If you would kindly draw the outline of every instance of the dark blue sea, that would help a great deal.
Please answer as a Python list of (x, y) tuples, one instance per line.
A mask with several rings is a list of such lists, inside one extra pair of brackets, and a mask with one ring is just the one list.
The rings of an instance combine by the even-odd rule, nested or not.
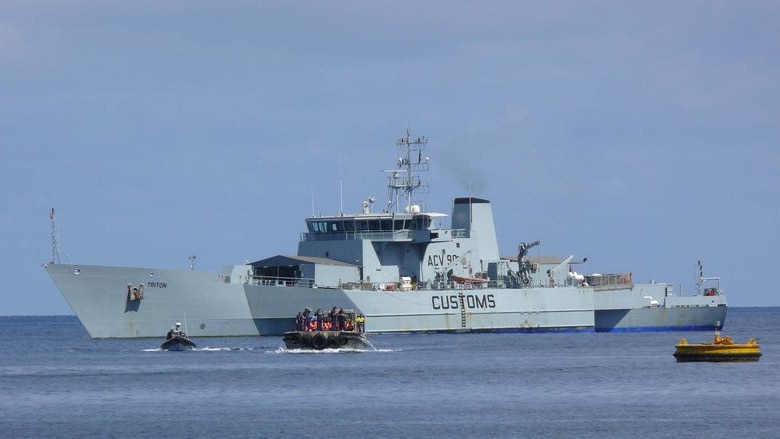
[(602, 333), (388, 335), (369, 336), (377, 351), (351, 352), (292, 353), (281, 349), (281, 337), (257, 337), (196, 339), (198, 351), (166, 352), (156, 350), (163, 339), (91, 340), (74, 316), (0, 317), (0, 437), (238, 437), (355, 438), (400, 437), (458, 437), (775, 438), (780, 436), (780, 308), (731, 308), (722, 333), (742, 343), (752, 336), (759, 340), (764, 356), (756, 363), (675, 363), (674, 345), (683, 335), (691, 342), (711, 341), (712, 332), (606, 334)]

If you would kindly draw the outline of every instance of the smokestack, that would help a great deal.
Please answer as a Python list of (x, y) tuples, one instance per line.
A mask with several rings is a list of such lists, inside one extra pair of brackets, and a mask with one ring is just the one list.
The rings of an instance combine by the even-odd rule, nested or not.
[(471, 238), (474, 244), (474, 248), (477, 253), (476, 258), (486, 262), (498, 261), (500, 259), (491, 205), (488, 200), (474, 197), (461, 197), (454, 200), (452, 216), (452, 229), (466, 229), (467, 236)]

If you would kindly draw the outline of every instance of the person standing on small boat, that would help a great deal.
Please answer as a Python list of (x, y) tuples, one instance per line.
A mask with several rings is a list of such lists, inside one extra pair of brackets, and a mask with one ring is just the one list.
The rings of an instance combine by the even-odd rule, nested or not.
[(356, 322), (358, 330), (358, 332), (362, 334), (363, 333), (365, 332), (365, 316), (359, 313), (356, 317)]
[(311, 309), (309, 308), (305, 308), (303, 315), (304, 319), (304, 322), (303, 331), (309, 331), (311, 326), (312, 318), (311, 313)]
[(331, 310), (329, 314), (331, 326), (332, 331), (333, 330), (340, 330), (340, 327), (338, 319), (337, 307), (335, 305)]
[(339, 309), (338, 314), (338, 325), (341, 331), (347, 330), (346, 329), (346, 316), (343, 310), (344, 309)]

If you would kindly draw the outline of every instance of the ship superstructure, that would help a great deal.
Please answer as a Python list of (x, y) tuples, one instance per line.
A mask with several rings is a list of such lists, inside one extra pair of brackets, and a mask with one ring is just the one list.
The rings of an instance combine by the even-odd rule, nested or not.
[(278, 335), (294, 329), (294, 315), (306, 307), (326, 309), (336, 306), (366, 315), (365, 332), (594, 331), (702, 330), (721, 329), (726, 315), (726, 301), (719, 285), (690, 296), (679, 295), (666, 283), (635, 284), (631, 273), (582, 275), (575, 270), (585, 260), (527, 255), (540, 241), (519, 243), (517, 256), (500, 257), (491, 204), (487, 199), (470, 196), (454, 198), (449, 227), (442, 226), (449, 215), (427, 211), (416, 196), (428, 189), (423, 177), (431, 162), (424, 152), (428, 142), (424, 137), (412, 138), (408, 132), (395, 143), (399, 153), (395, 168), (387, 171), (388, 202), (377, 210), (375, 196), (364, 199), (359, 213), (306, 218), (306, 231), (301, 235), (296, 256), (278, 255), (251, 263), (226, 267), (221, 273), (47, 263), (47, 269), (92, 337), (156, 337), (169, 321), (186, 313), (193, 336)]

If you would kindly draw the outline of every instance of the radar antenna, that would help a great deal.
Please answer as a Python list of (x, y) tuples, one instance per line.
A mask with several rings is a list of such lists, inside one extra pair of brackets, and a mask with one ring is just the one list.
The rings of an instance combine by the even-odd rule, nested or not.
[(384, 170), (388, 175), (388, 195), (387, 212), (399, 211), (403, 205), (405, 211), (410, 212), (414, 203), (414, 192), (427, 193), (429, 189), (429, 184), (422, 181), (418, 174), (429, 170), (429, 157), (422, 155), (428, 142), (427, 138), (422, 136), (415, 139), (410, 138), (410, 129), (406, 129), (406, 136), (397, 140), (396, 144), (401, 154), (397, 160), (396, 169)]

